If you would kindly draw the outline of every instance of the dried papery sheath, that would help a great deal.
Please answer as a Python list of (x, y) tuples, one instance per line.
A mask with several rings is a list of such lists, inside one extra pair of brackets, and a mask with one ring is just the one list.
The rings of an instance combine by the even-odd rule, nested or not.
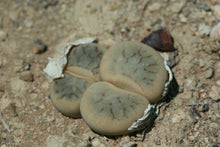
[(97, 42), (97, 39), (95, 38), (81, 38), (83, 39), (76, 40), (76, 41), (65, 46), (63, 50), (61, 50), (60, 54), (56, 57), (52, 58), (48, 58), (49, 62), (44, 70), (44, 71), (48, 76), (49, 80), (52, 81), (54, 79), (61, 78), (59, 77), (64, 77), (63, 70), (67, 63), (67, 54), (69, 53), (70, 49), (79, 45), (90, 43)]
[(152, 122), (154, 119), (156, 115), (157, 117), (156, 110), (157, 109), (156, 105), (153, 105), (149, 104), (147, 108), (144, 112), (144, 113), (143, 117), (142, 117), (134, 122), (128, 129), (130, 132), (131, 130), (131, 132), (140, 130), (146, 128), (146, 126), (151, 126), (149, 125), (153, 123)]
[(169, 78), (167, 82), (165, 84), (164, 91), (162, 95), (162, 97), (165, 97), (167, 95), (170, 84), (173, 79), (173, 75), (171, 70), (166, 60), (164, 58), (164, 64), (166, 69), (169, 74)]
[(161, 56), (165, 59), (167, 63), (166, 64), (170, 67), (172, 68), (173, 67), (178, 63), (178, 59), (177, 61), (176, 58), (178, 55), (178, 50), (174, 50), (176, 51), (168, 52), (160, 52)]

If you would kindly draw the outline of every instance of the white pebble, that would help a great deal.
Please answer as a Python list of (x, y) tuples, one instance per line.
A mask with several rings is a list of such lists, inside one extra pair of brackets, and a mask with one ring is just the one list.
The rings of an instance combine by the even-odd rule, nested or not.
[(7, 36), (7, 33), (1, 30), (0, 31), (0, 42), (2, 40), (3, 42), (6, 38)]
[(217, 101), (218, 100), (220, 99), (220, 87), (214, 86), (212, 86), (211, 90), (209, 94), (209, 95), (212, 99)]
[(210, 37), (215, 40), (220, 41), (220, 24), (219, 22), (216, 26), (215, 25), (211, 31)]
[(220, 85), (220, 80), (216, 81), (216, 83), (219, 87)]
[(199, 31), (201, 36), (206, 36), (210, 34), (211, 28), (207, 25), (203, 23), (202, 23), (200, 24), (199, 25)]
[(99, 146), (101, 144), (99, 140), (97, 138), (93, 140), (92, 143), (93, 146)]

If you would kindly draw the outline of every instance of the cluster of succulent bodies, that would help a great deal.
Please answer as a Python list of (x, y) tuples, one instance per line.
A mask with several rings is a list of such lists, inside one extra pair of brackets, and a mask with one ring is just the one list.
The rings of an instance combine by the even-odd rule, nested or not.
[[(121, 42), (107, 49), (106, 49), (95, 43), (84, 44), (71, 48), (67, 58), (67, 63), (63, 71), (64, 77), (54, 79), (50, 86), (50, 94), (53, 105), (64, 115), (75, 118), (82, 117), (91, 129), (100, 134), (107, 135), (121, 135), (128, 134), (136, 129), (129, 129), (139, 118), (143, 117), (146, 109), (151, 105), (157, 104), (162, 99), (166, 83), (169, 81), (169, 74), (164, 64), (164, 60), (159, 53), (150, 47), (141, 43), (131, 42)], [(151, 115), (144, 119), (150, 119)]]

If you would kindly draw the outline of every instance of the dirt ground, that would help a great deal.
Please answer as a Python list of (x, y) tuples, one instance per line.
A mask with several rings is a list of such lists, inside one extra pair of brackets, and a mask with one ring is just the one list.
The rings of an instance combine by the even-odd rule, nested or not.
[[(220, 0), (95, 0), (4, 0), (0, 0), (0, 113), (0, 143), (1, 147), (16, 146), (79, 146), (110, 147), (114, 146), (121, 147), (135, 147), (170, 146), (174, 147), (181, 146), (216, 147), (220, 146), (220, 51), (220, 43), (216, 41), (211, 40), (209, 36), (211, 30), (220, 20)], [(46, 75), (43, 70), (48, 62), (48, 57), (51, 57), (67, 43), (85, 37), (97, 37), (101, 45), (108, 47), (119, 41), (130, 40), (138, 42), (150, 33), (160, 28), (167, 28), (173, 36), (175, 42), (175, 46), (178, 50), (177, 65), (172, 68), (173, 73), (179, 86), (179, 93), (169, 103), (165, 103), (160, 109), (160, 114), (156, 119), (152, 128), (144, 137), (144, 133), (139, 133), (132, 136), (125, 136), (114, 138), (108, 138), (97, 134), (91, 131), (82, 119), (72, 119), (64, 116), (57, 111), (53, 106), (49, 98), (49, 82)], [(49, 48), (46, 51), (44, 44)]]

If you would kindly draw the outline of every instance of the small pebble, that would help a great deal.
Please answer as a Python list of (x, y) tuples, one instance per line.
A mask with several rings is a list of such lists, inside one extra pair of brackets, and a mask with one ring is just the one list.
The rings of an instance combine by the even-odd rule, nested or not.
[(194, 106), (192, 106), (191, 109), (195, 116), (197, 117), (201, 117), (201, 116), (196, 107)]
[(220, 85), (220, 80), (216, 81), (216, 83), (219, 87)]
[(210, 93), (209, 91), (209, 95), (213, 100), (217, 100), (216, 101), (220, 99), (220, 87), (216, 86), (212, 86)]
[(137, 143), (131, 143), (133, 144), (129, 145), (129, 147), (137, 147)]
[(208, 5), (204, 4), (200, 6), (200, 8), (207, 12), (211, 11), (211, 9)]
[(126, 137), (124, 137), (120, 140), (125, 143), (126, 143), (130, 141), (130, 139), (127, 135)]
[[(215, 4), (215, 5), (211, 7), (213, 13), (216, 18), (217, 16), (217, 19), (220, 19), (220, 10), (219, 12), (220, 8), (220, 5), (219, 4)], [(215, 1), (217, 2), (218, 0)]]
[(213, 77), (214, 73), (214, 69), (213, 68), (209, 68), (209, 69), (205, 71), (205, 78), (207, 79), (211, 79)]
[(213, 147), (219, 147), (219, 146), (217, 142), (216, 141), (213, 145)]
[(7, 37), (7, 33), (3, 32), (5, 31), (0, 30), (0, 41), (5, 41)]
[(179, 93), (183, 93), (184, 91), (184, 87), (183, 86), (179, 86)]
[(24, 23), (27, 28), (31, 28), (33, 25), (34, 24), (32, 20), (26, 19), (25, 18)]
[(203, 112), (207, 112), (209, 109), (209, 105), (208, 104), (204, 104), (202, 107), (201, 111)]
[(30, 70), (31, 66), (29, 63), (24, 62), (20, 70), (19, 71), (21, 72)]
[[(219, 113), (220, 105), (217, 103), (213, 103), (211, 107), (214, 111), (215, 114), (218, 114)], [(213, 114), (213, 116), (214, 116), (214, 115)]]
[(218, 136), (217, 141), (218, 144), (220, 144), (220, 136)]
[(46, 52), (48, 48), (47, 45), (46, 45), (40, 40), (36, 40), (35, 42), (34, 40), (34, 45), (35, 45), (32, 49), (35, 54), (40, 54)]
[[(19, 60), (17, 64), (16, 62), (17, 67), (16, 65), (15, 71), (18, 72), (22, 72), (30, 70), (31, 66), (30, 64), (25, 62), (25, 61), (22, 60), (20, 61)], [(22, 63), (18, 63), (20, 62), (21, 62)]]
[(220, 145), (220, 135), (217, 139), (217, 140), (213, 145), (213, 147), (219, 147)]
[(74, 135), (78, 135), (80, 133), (76, 131), (72, 131), (73, 136)]
[(155, 136), (154, 141), (156, 145), (161, 145), (161, 140), (157, 137), (156, 138)]
[(205, 66), (204, 60), (200, 59), (199, 62), (200, 69), (201, 68)]
[(200, 34), (202, 37), (207, 36), (210, 34), (211, 28), (207, 25), (203, 23), (200, 23), (199, 26), (199, 30)]
[(39, 107), (40, 109), (44, 109), (46, 107), (44, 105), (40, 105)]
[(182, 14), (179, 15), (180, 20), (182, 23), (186, 23), (187, 22), (187, 18)]
[(220, 41), (220, 23), (219, 22), (216, 26), (215, 25), (211, 31), (210, 36), (210, 37), (215, 40)]
[(24, 81), (31, 82), (35, 81), (34, 80), (34, 75), (31, 73), (24, 73), (26, 74), (22, 74), (19, 78)]
[(150, 46), (151, 47), (158, 51), (165, 52), (171, 52), (177, 50), (174, 47), (174, 42), (173, 38), (169, 32), (165, 29), (161, 29), (154, 31), (149, 35), (146, 37), (142, 39), (141, 43), (143, 43)]
[(184, 143), (184, 140), (182, 139), (179, 141), (179, 145), (180, 144)]
[(49, 83), (46, 81), (41, 84), (43, 85), (41, 85), (43, 89), (48, 89), (49, 87)]
[(121, 28), (121, 33), (126, 33), (130, 32), (130, 29), (127, 27), (123, 28)]
[(99, 146), (101, 144), (99, 140), (96, 138), (92, 141), (92, 145), (95, 146)]

